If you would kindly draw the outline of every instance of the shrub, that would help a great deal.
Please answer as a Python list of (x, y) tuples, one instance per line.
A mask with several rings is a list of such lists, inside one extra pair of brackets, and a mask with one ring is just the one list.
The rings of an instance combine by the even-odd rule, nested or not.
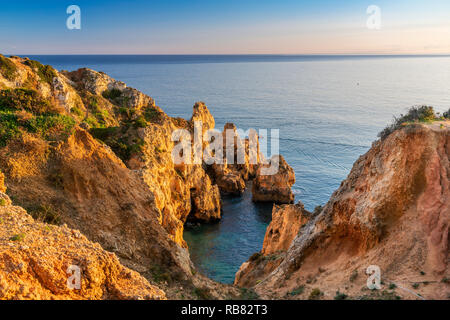
[(315, 300), (320, 298), (323, 294), (320, 290), (321, 289), (315, 288), (311, 291), (311, 292), (309, 296), (309, 300)]
[(26, 110), (31, 112), (34, 114), (53, 113), (57, 112), (56, 108), (47, 100), (41, 97), (41, 95), (35, 90), (20, 88), (14, 89), (8, 89), (0, 91), (0, 110), (6, 111), (9, 110)]
[(5, 206), (6, 204), (6, 200), (4, 198), (0, 198), (0, 206)]
[(156, 108), (152, 107), (148, 107), (147, 109), (146, 107), (144, 114), (145, 120), (149, 121), (154, 123), (160, 121), (161, 117), (161, 114)]
[(137, 118), (134, 122), (134, 127), (137, 128), (143, 128), (147, 127), (147, 122), (143, 116), (141, 116)]
[(109, 90), (105, 90), (102, 94), (103, 97), (107, 99), (113, 100), (121, 96), (122, 94), (122, 92), (118, 89), (111, 89)]
[(255, 300), (259, 299), (259, 295), (252, 289), (244, 288), (240, 288), (240, 299), (245, 300)]
[(354, 270), (350, 276), (350, 279), (349, 277), (350, 282), (352, 282), (356, 280), (358, 276), (358, 271), (356, 270)]
[(52, 206), (48, 204), (41, 204), (36, 207), (32, 207), (28, 208), (28, 210), (33, 218), (39, 221), (51, 224), (60, 224), (60, 212), (58, 211)]
[(443, 117), (446, 119), (450, 119), (450, 108), (449, 110), (443, 113)]
[(82, 111), (79, 107), (75, 106), (74, 107), (70, 109), (71, 113), (75, 114), (76, 116), (81, 117), (83, 116), (83, 112)]
[(19, 233), (21, 234), (17, 234), (11, 237), (9, 240), (14, 241), (21, 241), (25, 238), (25, 234), (23, 233)]
[(393, 123), (381, 131), (378, 135), (381, 139), (385, 139), (393, 132), (401, 127), (405, 124), (419, 122), (428, 122), (433, 121), (437, 119), (433, 107), (429, 106), (421, 106), (417, 107), (411, 107), (406, 115), (401, 115), (399, 118), (395, 117)]
[(28, 121), (27, 126), (29, 131), (38, 134), (44, 138), (48, 140), (54, 140), (65, 139), (71, 134), (72, 130), (75, 125), (75, 120), (69, 116), (61, 115), (45, 115), (41, 116), (37, 116)]
[(207, 288), (200, 288), (196, 287), (193, 291), (193, 293), (198, 299), (203, 300), (210, 300), (211, 298), (209, 291)]
[(343, 300), (347, 299), (348, 295), (344, 294), (346, 293), (342, 293), (338, 291), (337, 291), (335, 296), (334, 299), (335, 300)]
[(16, 65), (9, 59), (0, 54), (0, 73), (8, 80), (13, 80), (15, 76), (17, 69)]
[(302, 284), (301, 286), (298, 287), (289, 293), (289, 295), (294, 296), (299, 295), (303, 293), (305, 288)]
[(41, 81), (45, 82), (51, 85), (54, 77), (57, 77), (57, 73), (56, 70), (52, 67), (48, 65), (44, 65), (37, 61), (31, 60), (26, 60), (25, 64), (36, 70), (39, 77), (40, 77)]
[(20, 133), (18, 120), (16, 115), (12, 113), (4, 112), (0, 112), (0, 147), (5, 147), (9, 140), (14, 139), (20, 136)]

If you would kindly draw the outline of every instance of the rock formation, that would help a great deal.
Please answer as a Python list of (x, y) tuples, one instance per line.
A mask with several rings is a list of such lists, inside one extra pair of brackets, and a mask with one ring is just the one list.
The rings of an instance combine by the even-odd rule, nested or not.
[[(356, 161), (351, 172), (321, 211), (303, 227), (291, 243), (287, 252), (275, 269), (269, 268), (266, 273), (260, 271), (258, 279), (253, 278), (251, 282), (258, 293), (267, 298), (291, 297), (295, 298), (322, 297), (328, 299), (347, 296), (358, 299), (388, 299), (392, 298), (421, 299), (448, 299), (450, 293), (448, 283), (449, 274), (448, 257), (449, 250), (450, 194), (450, 147), (450, 123), (447, 121), (428, 125), (418, 124), (406, 126), (394, 132), (385, 139), (375, 142), (370, 150)], [(366, 268), (372, 264), (380, 267), (383, 286), (381, 291), (369, 291), (366, 286)], [(249, 261), (243, 266), (236, 280), (240, 284), (251, 285), (242, 278)], [(253, 270), (263, 267), (253, 266)]]
[[(0, 205), (0, 299), (140, 299), (165, 299), (165, 293), (137, 273), (121, 265), (114, 253), (106, 252), (99, 244), (91, 242), (77, 230), (70, 229), (65, 225), (61, 227), (50, 225), (35, 221), (23, 208), (11, 205), (11, 200), (2, 192), (2, 199), (9, 199)], [(80, 270), (79, 287), (76, 280), (70, 281), (75, 272), (74, 266)], [(0, 186), (2, 191), (7, 191), (1, 180)], [(69, 287), (68, 282), (74, 286)]]
[(274, 205), (272, 212), (272, 220), (267, 228), (261, 252), (255, 254), (246, 262), (242, 265), (236, 275), (235, 284), (242, 287), (246, 287), (250, 286), (263, 277), (269, 274), (279, 265), (285, 256), (290, 245), (301, 229), (311, 218), (312, 214), (304, 209), (304, 205), (300, 202), (295, 205)]
[[(289, 204), (294, 202), (294, 195), (292, 192), (291, 188), (295, 181), (295, 174), (292, 168), (287, 163), (281, 154), (280, 156), (274, 156), (271, 158), (269, 163), (261, 165), (256, 172), (256, 177), (253, 183), (252, 192), (254, 202), (272, 202), (284, 204)], [(271, 167), (278, 168), (274, 174), (264, 174), (264, 169)]]

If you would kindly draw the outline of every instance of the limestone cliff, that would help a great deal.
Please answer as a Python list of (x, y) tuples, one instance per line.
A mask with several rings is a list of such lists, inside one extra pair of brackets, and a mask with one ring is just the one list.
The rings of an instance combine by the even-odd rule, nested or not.
[[(0, 299), (151, 299), (165, 299), (165, 293), (137, 273), (121, 265), (115, 254), (104, 251), (99, 244), (91, 242), (77, 230), (70, 229), (65, 225), (61, 227), (50, 225), (35, 221), (22, 207), (12, 206), (9, 198), (0, 207)], [(79, 288), (75, 279), (70, 283), (75, 286), (69, 287), (68, 282), (74, 271), (73, 266), (80, 269)], [(7, 189), (1, 183), (2, 190)]]
[[(278, 298), (342, 298), (347, 296), (359, 299), (401, 298), (412, 299), (448, 299), (450, 293), (448, 284), (449, 272), (448, 258), (449, 248), (450, 198), (450, 123), (444, 121), (427, 125), (421, 124), (407, 125), (395, 131), (385, 139), (375, 142), (370, 150), (358, 159), (349, 175), (322, 210), (302, 228), (291, 243), (287, 252), (277, 267), (258, 274), (260, 279), (250, 279), (254, 287), (263, 297)], [(365, 270), (370, 265), (380, 266), (383, 285), (382, 290), (375, 292), (367, 290)], [(243, 279), (242, 271), (236, 279), (239, 284), (251, 285)], [(284, 229), (288, 232), (296, 234), (297, 230)], [(263, 268), (256, 265), (252, 269)]]

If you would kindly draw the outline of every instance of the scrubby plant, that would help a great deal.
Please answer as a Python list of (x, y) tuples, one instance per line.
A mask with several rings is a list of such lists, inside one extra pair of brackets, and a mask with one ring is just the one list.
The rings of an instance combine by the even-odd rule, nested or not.
[(311, 300), (315, 300), (320, 298), (323, 294), (320, 289), (316, 288), (314, 288), (311, 292), (308, 299)]
[(337, 291), (335, 296), (334, 299), (335, 300), (344, 300), (348, 298), (348, 295), (344, 293), (342, 293), (339, 291)]
[(53, 224), (57, 225), (61, 223), (61, 216), (60, 212), (51, 205), (49, 204), (43, 203), (36, 206), (32, 206), (27, 208), (27, 210), (31, 215), (33, 218), (39, 221), (51, 224)]
[(240, 299), (245, 300), (257, 300), (259, 299), (259, 295), (252, 289), (246, 288), (240, 288)]
[(24, 233), (21, 233), (14, 235), (12, 237), (11, 236), (9, 240), (14, 241), (22, 241), (25, 237), (26, 235)]
[(122, 94), (122, 92), (118, 89), (112, 88), (114, 89), (106, 90), (102, 93), (102, 96), (107, 99), (113, 100), (120, 97)]
[(37, 73), (41, 80), (42, 81), (47, 83), (51, 85), (53, 81), (54, 78), (57, 77), (57, 73), (55, 69), (49, 65), (44, 65), (37, 61), (33, 60), (26, 60), (25, 63), (27, 65), (34, 69)]
[(144, 116), (139, 116), (134, 122), (134, 127), (137, 128), (143, 128), (147, 127), (147, 122)]
[(34, 114), (52, 113), (56, 113), (57, 109), (47, 100), (43, 98), (36, 90), (20, 88), (16, 88), (14, 89), (6, 89), (0, 91), (0, 111), (15, 110), (25, 110), (33, 113)]
[(350, 276), (350, 279), (349, 277), (350, 282), (353, 282), (357, 279), (358, 275), (358, 271), (355, 269)]
[(8, 80), (13, 80), (17, 71), (17, 68), (15, 64), (9, 59), (0, 54), (0, 73)]
[(296, 288), (288, 294), (291, 296), (294, 296), (299, 295), (303, 293), (305, 288), (304, 285), (302, 285)]
[(430, 122), (438, 119), (434, 111), (433, 107), (429, 106), (414, 106), (407, 111), (409, 112), (405, 115), (401, 114), (399, 118), (395, 117), (393, 123), (389, 125), (377, 135), (382, 139), (387, 138), (390, 134), (398, 129), (403, 126), (408, 124), (422, 122)]
[(19, 137), (21, 132), (20, 129), (20, 125), (18, 121), (17, 117), (14, 113), (8, 112), (0, 112), (0, 148), (6, 146), (9, 140)]
[(27, 125), (28, 131), (38, 134), (45, 139), (49, 140), (53, 140), (66, 139), (72, 132), (72, 130), (76, 124), (74, 119), (68, 116), (67, 115), (56, 115), (47, 115), (37, 116), (28, 121)]
[(449, 110), (443, 113), (443, 117), (446, 119), (450, 119), (450, 108)]
[(4, 198), (0, 198), (0, 206), (5, 206), (6, 204), (6, 200)]
[(83, 112), (82, 111), (78, 106), (75, 106), (71, 108), (70, 112), (79, 117), (82, 117), (83, 116)]

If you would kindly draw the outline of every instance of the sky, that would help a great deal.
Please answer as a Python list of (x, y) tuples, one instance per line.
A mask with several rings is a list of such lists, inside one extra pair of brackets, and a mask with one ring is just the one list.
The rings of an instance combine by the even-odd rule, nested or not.
[[(450, 54), (450, 0), (317, 0), (313, 1), (291, 0), (224, 0), (106, 1), (63, 0), (45, 1), (0, 1), (0, 53), (7, 54), (221, 54)], [(69, 5), (78, 5), (81, 10), (81, 29), (69, 30), (65, 24), (70, 15), (66, 11)], [(368, 14), (367, 10), (370, 5), (376, 5), (380, 11), (379, 19), (374, 20), (373, 11)], [(368, 28), (367, 19), (375, 22), (379, 29)]]

